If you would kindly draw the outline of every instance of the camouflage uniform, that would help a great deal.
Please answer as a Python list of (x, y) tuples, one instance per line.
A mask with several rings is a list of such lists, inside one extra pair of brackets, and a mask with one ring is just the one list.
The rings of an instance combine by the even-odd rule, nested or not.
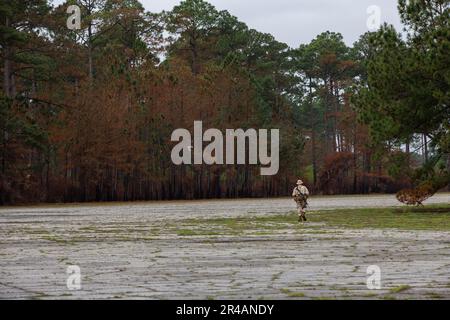
[(307, 200), (309, 195), (309, 191), (306, 186), (304, 186), (302, 181), (300, 179), (297, 183), (297, 187), (294, 188), (293, 193), (292, 195), (297, 205), (297, 209), (299, 214), (299, 222), (306, 221), (307, 221), (306, 216), (306, 209), (308, 205), (308, 204)]

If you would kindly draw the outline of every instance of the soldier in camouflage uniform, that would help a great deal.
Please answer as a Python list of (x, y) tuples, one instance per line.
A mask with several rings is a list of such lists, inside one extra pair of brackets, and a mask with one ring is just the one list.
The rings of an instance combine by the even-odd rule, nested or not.
[(306, 214), (306, 209), (308, 205), (307, 201), (310, 193), (306, 186), (304, 185), (302, 180), (298, 180), (297, 185), (294, 189), (292, 195), (297, 205), (297, 207), (299, 215), (299, 222), (305, 222), (307, 221)]

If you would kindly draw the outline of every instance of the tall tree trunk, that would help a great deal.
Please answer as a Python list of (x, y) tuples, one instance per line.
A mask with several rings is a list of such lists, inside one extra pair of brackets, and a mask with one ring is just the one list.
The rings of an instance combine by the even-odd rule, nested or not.
[(424, 160), (426, 162), (428, 162), (429, 158), (428, 151), (428, 140), (426, 134), (424, 134), (423, 137), (423, 142), (424, 148), (423, 146)]
[(331, 148), (330, 145), (330, 135), (329, 106), (329, 87), (327, 79), (324, 79), (325, 97), (325, 109), (323, 122), (325, 127), (325, 154), (329, 153)]
[(358, 189), (357, 185), (358, 181), (357, 168), (358, 157), (357, 152), (357, 127), (356, 122), (354, 127), (353, 134), (353, 192), (354, 194), (358, 193)]
[[(9, 46), (6, 44), (3, 49), (4, 53), (4, 58), (3, 56), (4, 61), (3, 84), (4, 93), (6, 97), (11, 97), (11, 91), (10, 93), (11, 86), (10, 82), (11, 76), (11, 69), (10, 50)], [(1, 168), (3, 179), (6, 172), (6, 153), (7, 147), (8, 133), (6, 130), (6, 123), (2, 133), (3, 144), (2, 149), (2, 159)], [(1, 203), (5, 203), (6, 199), (5, 192), (2, 192)], [(7, 29), (10, 25), (8, 16), (5, 18), (5, 25)], [(4, 180), (3, 183), (7, 183)]]
[(197, 43), (195, 38), (191, 38), (190, 40), (190, 44), (191, 48), (192, 58), (191, 69), (193, 74), (196, 75), (199, 73), (198, 66), (198, 54)]
[[(450, 176), (450, 151), (447, 155), (447, 171)], [(450, 182), (448, 186), (448, 191), (450, 191)]]
[(315, 116), (313, 108), (312, 93), (312, 80), (310, 76), (309, 81), (309, 102), (310, 108), (311, 130), (311, 143), (313, 174), (313, 181), (314, 187), (316, 187), (317, 181), (317, 165), (316, 146), (316, 141), (315, 124), (316, 126), (315, 120)]
[(4, 61), (4, 77), (3, 84), (4, 92), (6, 97), (11, 97), (11, 82), (10, 84), (11, 76), (10, 72), (11, 68), (11, 61), (10, 61), (8, 56), (9, 54), (9, 48), (5, 48), (4, 50), (5, 54)]
[(88, 49), (88, 73), (89, 79), (92, 83), (94, 77), (93, 56), (93, 38), (93, 33), (92, 29), (93, 25), (92, 20), (92, 15), (95, 8), (95, 0), (89, 0), (86, 4), (86, 13), (89, 20), (88, 29), (88, 37), (87, 41)]
[(93, 66), (92, 47), (92, 25), (90, 22), (88, 29), (88, 60), (89, 74), (89, 78), (92, 83), (93, 80), (93, 76), (94, 78), (93, 71)]
[(409, 157), (410, 153), (410, 144), (408, 141), (406, 144), (406, 153)]
[(330, 80), (330, 86), (329, 93), (331, 100), (330, 104), (331, 102), (330, 110), (333, 113), (332, 118), (331, 124), (332, 136), (333, 141), (332, 142), (333, 149), (333, 153), (338, 152), (337, 131), (337, 113), (336, 98), (334, 92), (334, 82), (331, 78)]
[(369, 152), (365, 152), (364, 167), (365, 174), (364, 177), (364, 193), (371, 193), (371, 186), (369, 178), (368, 180), (368, 175), (370, 174), (371, 170), (371, 165), (372, 167), (371, 161), (372, 163), (372, 157), (370, 153)]
[[(10, 97), (11, 95), (11, 82), (10, 84), (11, 76), (11, 68), (10, 51), (10, 47), (6, 43), (3, 49), (4, 53), (4, 58), (3, 56), (4, 61), (3, 84), (4, 92), (6, 97)], [(9, 19), (10, 18), (6, 17), (5, 26), (7, 29), (9, 26)]]
[(407, 141), (406, 146), (406, 150), (407, 164), (408, 168), (412, 167), (411, 166), (411, 150), (410, 141)]

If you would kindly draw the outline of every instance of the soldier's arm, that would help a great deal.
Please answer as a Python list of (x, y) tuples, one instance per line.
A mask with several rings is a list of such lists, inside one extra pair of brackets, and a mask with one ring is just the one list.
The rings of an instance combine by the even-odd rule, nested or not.
[(310, 194), (310, 193), (307, 187), (305, 185), (304, 187), (304, 191), (305, 195), (309, 196)]

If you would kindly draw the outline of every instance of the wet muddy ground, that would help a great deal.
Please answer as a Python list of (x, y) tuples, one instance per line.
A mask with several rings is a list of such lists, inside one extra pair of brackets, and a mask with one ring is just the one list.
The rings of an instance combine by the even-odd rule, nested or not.
[[(411, 231), (366, 229), (362, 230), (336, 228), (319, 223), (310, 223), (294, 228), (289, 224), (282, 228), (271, 229), (270, 220), (244, 232), (229, 233), (217, 232), (216, 226), (198, 223), (200, 219), (246, 217), (260, 217), (291, 213), (296, 206), (290, 199), (242, 200), (144, 203), (117, 205), (85, 205), (0, 208), (0, 298), (27, 299), (126, 299), (410, 299), (450, 299), (450, 233), (442, 231)], [(393, 196), (362, 196), (358, 197), (320, 197), (311, 199), (311, 210), (330, 210), (336, 208), (379, 207), (399, 205)], [(69, 290), (67, 286), (67, 266), (79, 266), (81, 270), (81, 290)], [(367, 285), (367, 267), (377, 265), (381, 270), (381, 290), (368, 290)], [(438, 194), (426, 203), (450, 203), (450, 194)]]

